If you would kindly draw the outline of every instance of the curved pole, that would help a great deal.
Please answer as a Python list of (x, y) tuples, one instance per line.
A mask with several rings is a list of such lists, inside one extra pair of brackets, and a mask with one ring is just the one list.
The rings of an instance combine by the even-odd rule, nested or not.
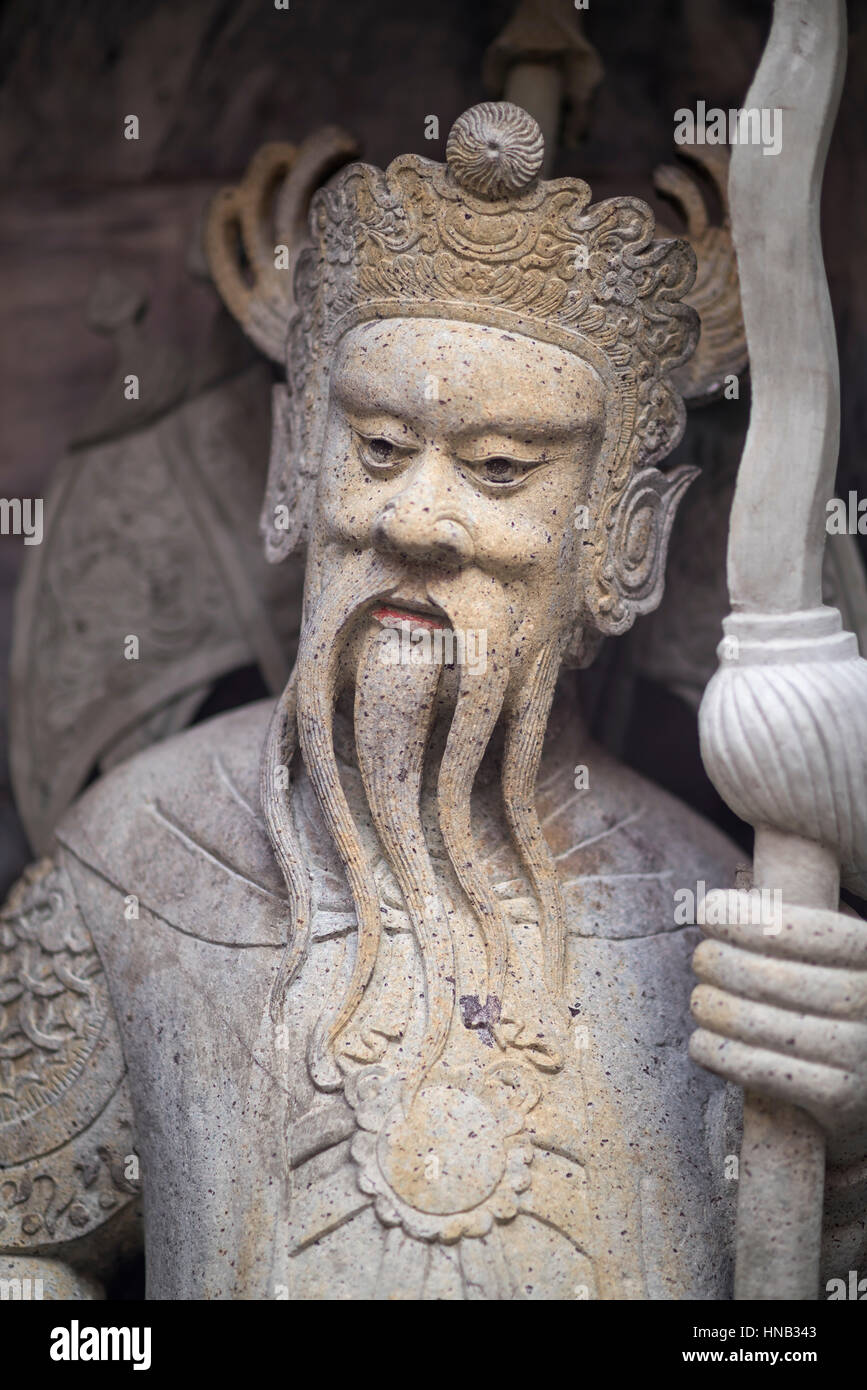
[(835, 330), (821, 249), (820, 198), (824, 165), (845, 71), (846, 21), (844, 0), (776, 0), (772, 27), (762, 61), (746, 99), (746, 109), (780, 111), (782, 142), (779, 154), (767, 155), (760, 144), (736, 144), (730, 164), (729, 197), (751, 367), (752, 414), (732, 507), (728, 559), (729, 588), (733, 611), (781, 612), (807, 610), (822, 604), (821, 574), (826, 499), (833, 494), (839, 439), (839, 374)]
[[(821, 574), (826, 501), (833, 491), (839, 436), (839, 379), (835, 335), (821, 248), (819, 220), (822, 174), (843, 80), (846, 34), (844, 0), (776, 0), (771, 34), (744, 108), (780, 112), (782, 144), (778, 154), (767, 154), (760, 143), (736, 145), (731, 162), (729, 195), (752, 377), (752, 413), (731, 515), (728, 575), (732, 613), (724, 625), (720, 668), (706, 690), (700, 713), (702, 753), (709, 776), (729, 805), (756, 828), (754, 886), (781, 891), (783, 902), (837, 908), (840, 860), (850, 869), (865, 856), (864, 816), (851, 796), (867, 746), (867, 665), (858, 658), (855, 638), (842, 631), (839, 612), (822, 606)], [(825, 1154), (822, 1131), (805, 1111), (746, 1092), (740, 1171), (735, 1292), (736, 1299), (816, 1299), (818, 1292)]]

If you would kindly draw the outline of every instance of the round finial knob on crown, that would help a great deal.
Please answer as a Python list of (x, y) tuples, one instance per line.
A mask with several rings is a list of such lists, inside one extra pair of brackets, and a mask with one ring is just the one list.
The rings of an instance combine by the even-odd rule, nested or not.
[(543, 164), (544, 140), (539, 125), (525, 110), (510, 102), (487, 102), (472, 107), (461, 115), (452, 127), (446, 147), (446, 162), (455, 180), (466, 190), (488, 199), (505, 198), (519, 193), (534, 180)]

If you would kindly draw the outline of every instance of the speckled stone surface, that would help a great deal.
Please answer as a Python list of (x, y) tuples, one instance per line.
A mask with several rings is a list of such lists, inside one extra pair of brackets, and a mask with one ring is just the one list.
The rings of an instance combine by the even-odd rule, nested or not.
[[(680, 437), (685, 414), (669, 375), (696, 343), (697, 319), (682, 301), (693, 279), (693, 254), (683, 242), (654, 243), (651, 211), (630, 198), (595, 206), (584, 182), (539, 183), (537, 139), (527, 113), (504, 104), (459, 120), (448, 167), (407, 155), (382, 171), (350, 165), (313, 201), (310, 248), (300, 257), (288, 340), (290, 392), (278, 392), (263, 529), (271, 561), (307, 544), (304, 618), (295, 670), (277, 704), (254, 705), (201, 726), (118, 767), (75, 804), (59, 828), (57, 853), (11, 905), (4, 941), (20, 991), (10, 1000), (41, 1059), (58, 1023), (41, 1002), (57, 986), (100, 1010), (77, 1007), (61, 1072), (37, 1095), (16, 1075), (36, 1119), (15, 1103), (5, 1119), (21, 1150), (0, 1149), (27, 1214), (0, 1243), (30, 1259), (66, 1246), (70, 1265), (134, 1213), (141, 1184), (150, 1298), (636, 1299), (729, 1297), (738, 1094), (688, 1058), (690, 959), (701, 934), (678, 901), (734, 882), (737, 855), (721, 834), (589, 742), (564, 668), (589, 665), (603, 637), (620, 635), (660, 601), (670, 521), (693, 470), (657, 468)], [(104, 1209), (86, 1182), (79, 1236), (42, 1230), (26, 1180), (25, 1120), (55, 1162), (99, 1122), (109, 1126), (96, 1152), (124, 1200)], [(737, 1001), (738, 1037), (749, 1055), (762, 1021), (752, 1000)], [(98, 1107), (112, 1057), (117, 1113)], [(53, 1107), (50, 1086), (63, 1084), (67, 1108)]]

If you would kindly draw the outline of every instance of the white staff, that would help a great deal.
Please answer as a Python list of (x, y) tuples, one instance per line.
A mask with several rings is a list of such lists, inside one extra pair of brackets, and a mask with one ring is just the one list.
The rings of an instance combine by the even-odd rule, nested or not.
[[(819, 214), (822, 173), (844, 73), (846, 22), (844, 0), (776, 0), (771, 35), (745, 106), (781, 113), (782, 149), (768, 155), (760, 143), (738, 143), (731, 161), (730, 201), (752, 375), (752, 414), (731, 516), (727, 574), (732, 612), (725, 622), (719, 669), (706, 691), (700, 714), (703, 758), (710, 777), (728, 804), (756, 828), (754, 885), (782, 892), (784, 904), (836, 910), (841, 869), (854, 880), (867, 855), (867, 664), (858, 657), (855, 638), (842, 630), (839, 612), (822, 606), (821, 578), (826, 502), (832, 496), (839, 437), (839, 379), (834, 327), (821, 252)], [(823, 1129), (804, 1111), (782, 1100), (765, 1099), (746, 1088), (740, 1173), (735, 1298), (817, 1298), (825, 1159)], [(787, 1065), (781, 1051), (767, 1050), (763, 1070), (750, 1060), (740, 1069), (769, 1095)], [(714, 1067), (707, 1032), (692, 1055)]]

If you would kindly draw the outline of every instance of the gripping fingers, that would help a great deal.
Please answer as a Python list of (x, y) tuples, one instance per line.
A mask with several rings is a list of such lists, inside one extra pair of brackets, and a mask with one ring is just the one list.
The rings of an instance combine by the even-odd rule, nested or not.
[(693, 956), (693, 969), (701, 982), (747, 999), (780, 1007), (798, 1013), (812, 1013), (855, 1022), (867, 1021), (867, 972), (828, 966), (805, 966), (802, 962), (764, 956), (718, 941), (706, 940), (699, 944)]
[(761, 911), (761, 902), (746, 892), (714, 890), (706, 895), (701, 906), (701, 925), (705, 936), (756, 953), (814, 964), (867, 970), (867, 925), (861, 919), (848, 917), (839, 912), (784, 904), (772, 913)]
[(867, 1025), (835, 1019), (816, 1017), (741, 998), (708, 985), (699, 985), (693, 992), (691, 1004), (693, 1016), (702, 1028), (727, 1038), (779, 1053), (781, 1064), (787, 1064), (795, 1057), (847, 1071), (862, 1072), (867, 1064)]
[(696, 1063), (745, 1088), (804, 1108), (827, 1129), (860, 1121), (859, 1107), (863, 1104), (863, 1083), (857, 1076), (819, 1063), (783, 1056), (779, 1053), (727, 1038), (700, 1028), (690, 1038), (689, 1053)]

